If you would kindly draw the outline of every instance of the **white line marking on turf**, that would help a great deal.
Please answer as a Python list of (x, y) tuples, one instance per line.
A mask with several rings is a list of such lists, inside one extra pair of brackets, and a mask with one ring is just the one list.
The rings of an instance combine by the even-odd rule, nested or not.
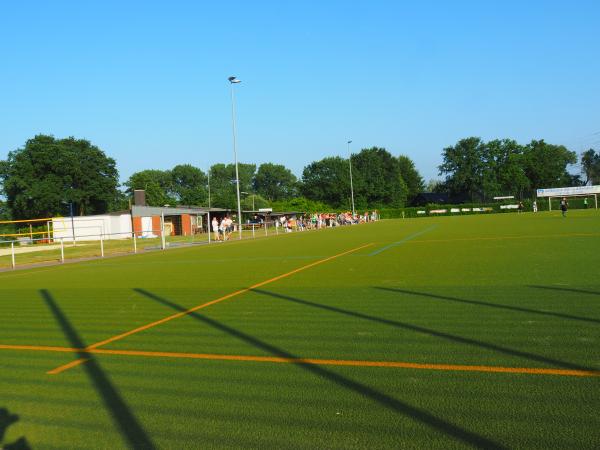
[(413, 239), (432, 230), (438, 226), (436, 225), (432, 225), (426, 229), (415, 233), (404, 238), (400, 240), (383, 247), (370, 253), (369, 256), (376, 256), (384, 251), (396, 246), (400, 245)]

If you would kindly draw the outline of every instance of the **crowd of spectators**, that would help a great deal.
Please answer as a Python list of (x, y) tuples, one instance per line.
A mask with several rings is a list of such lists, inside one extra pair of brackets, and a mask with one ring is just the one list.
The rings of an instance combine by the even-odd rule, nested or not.
[[(360, 224), (375, 221), (379, 219), (377, 211), (367, 212), (363, 214), (358, 213), (353, 216), (351, 212), (337, 213), (325, 213), (303, 214), (293, 213), (275, 216), (266, 224), (284, 232), (316, 230), (341, 226)], [(213, 232), (215, 241), (226, 241), (231, 239), (231, 234), (237, 231), (237, 225), (234, 220), (236, 216), (230, 216), (226, 215), (222, 217), (213, 217), (211, 221), (211, 231)], [(265, 226), (265, 222), (264, 217), (260, 217), (256, 215), (249, 221), (246, 226), (253, 225)]]
[(365, 223), (378, 220), (378, 215), (376, 211), (368, 212), (368, 211), (363, 214), (356, 214), (353, 216), (351, 212), (339, 213), (318, 213), (303, 215), (297, 215), (293, 214), (288, 216), (284, 215), (280, 216), (275, 222), (275, 227), (281, 227), (285, 232), (312, 230)]

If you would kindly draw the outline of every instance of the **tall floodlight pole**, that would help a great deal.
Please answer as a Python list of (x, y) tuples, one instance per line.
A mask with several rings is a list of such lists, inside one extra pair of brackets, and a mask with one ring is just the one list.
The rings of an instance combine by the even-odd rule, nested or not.
[(210, 180), (210, 168), (209, 168), (207, 173), (208, 179), (208, 207), (210, 210), (211, 206), (211, 197)]
[(230, 76), (228, 79), (230, 83), (231, 89), (232, 118), (233, 145), (235, 165), (236, 177), (236, 192), (237, 196), (238, 218), (238, 225), (239, 239), (243, 238), (242, 237), (242, 217), (241, 213), (240, 190), (240, 185), (238, 164), (236, 144), (236, 137), (235, 114), (235, 106), (234, 89), (234, 85), (242, 82), (234, 76)]
[(353, 186), (352, 169), (351, 156), (352, 156), (350, 152), (350, 145), (352, 142), (352, 140), (348, 140), (347, 142), (349, 158), (349, 169), (351, 193), (351, 194), (352, 216), (354, 220), (355, 214), (355, 206), (354, 199)]

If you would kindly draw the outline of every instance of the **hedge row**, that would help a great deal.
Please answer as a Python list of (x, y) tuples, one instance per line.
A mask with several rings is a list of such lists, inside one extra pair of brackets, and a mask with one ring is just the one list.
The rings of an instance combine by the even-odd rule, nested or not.
[[(519, 210), (513, 209), (501, 209), (500, 205), (517, 204), (517, 200), (512, 202), (480, 203), (458, 204), (451, 205), (445, 204), (429, 204), (423, 207), (409, 207), (396, 209), (386, 208), (379, 210), (380, 217), (384, 219), (421, 217), (434, 216), (466, 215), (498, 213), (515, 213)], [(585, 209), (584, 198), (568, 198), (569, 209)], [(452, 208), (465, 209), (479, 208), (492, 209), (484, 212), (475, 212), (471, 211), (467, 212), (453, 213), (449, 212)], [(541, 199), (537, 201), (538, 211), (548, 211), (549, 208), (548, 199)], [(523, 200), (523, 211), (530, 212), (533, 210), (533, 200)], [(560, 210), (560, 199), (552, 199), (552, 210)], [(594, 197), (588, 198), (588, 208), (595, 208)], [(430, 210), (439, 210), (446, 209), (447, 213), (437, 214), (430, 214)], [(426, 211), (426, 214), (418, 214), (418, 211)]]

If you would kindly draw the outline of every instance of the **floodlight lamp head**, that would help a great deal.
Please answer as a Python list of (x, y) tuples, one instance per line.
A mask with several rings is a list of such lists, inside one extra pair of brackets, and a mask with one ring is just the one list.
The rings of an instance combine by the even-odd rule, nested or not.
[(236, 78), (238, 77), (233, 76), (229, 76), (231, 77), (228, 77), (228, 79), (232, 84), (236, 83), (240, 83), (242, 81)]

